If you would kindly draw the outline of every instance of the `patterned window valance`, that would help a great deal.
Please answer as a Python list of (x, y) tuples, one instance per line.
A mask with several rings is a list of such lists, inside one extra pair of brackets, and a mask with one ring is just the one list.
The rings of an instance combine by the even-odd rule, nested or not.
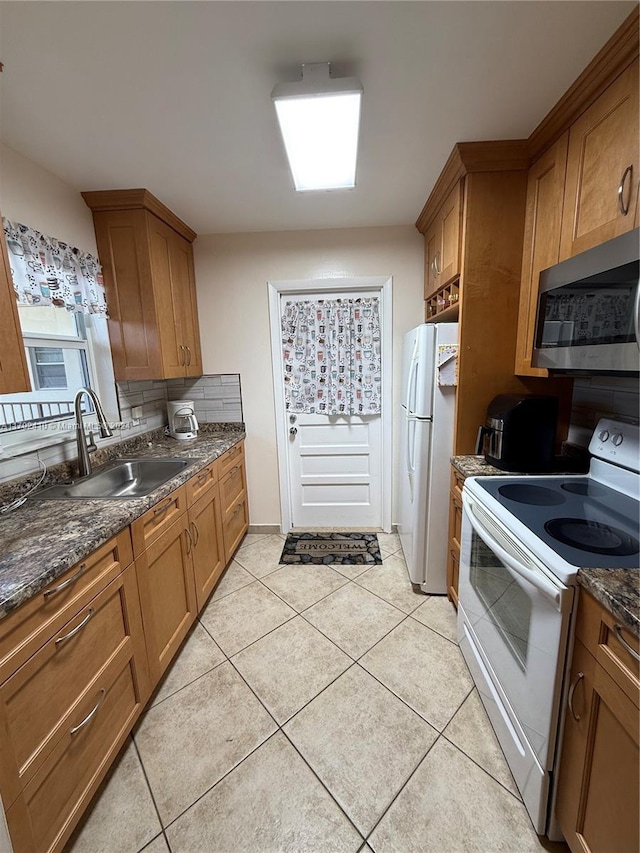
[(49, 237), (25, 225), (3, 219), (14, 289), (19, 305), (59, 306), (71, 312), (107, 316), (107, 308), (100, 264), (97, 258), (54, 238)]
[(379, 301), (376, 296), (354, 299), (285, 302), (281, 320), (284, 367), (285, 400), (287, 411), (330, 415), (351, 414), (367, 415), (381, 413), (381, 355)]

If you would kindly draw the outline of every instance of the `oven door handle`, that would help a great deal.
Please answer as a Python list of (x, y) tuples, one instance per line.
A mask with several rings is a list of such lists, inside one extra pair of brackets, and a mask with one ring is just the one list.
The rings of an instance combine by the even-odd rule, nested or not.
[(463, 503), (466, 508), (470, 522), (476, 532), (490, 549), (501, 559), (505, 566), (515, 579), (520, 578), (524, 579), (554, 603), (557, 609), (561, 612), (561, 600), (560, 591), (542, 572), (527, 568), (513, 556), (501, 545), (496, 540), (481, 523), (474, 512), (475, 504), (473, 500), (463, 492)]

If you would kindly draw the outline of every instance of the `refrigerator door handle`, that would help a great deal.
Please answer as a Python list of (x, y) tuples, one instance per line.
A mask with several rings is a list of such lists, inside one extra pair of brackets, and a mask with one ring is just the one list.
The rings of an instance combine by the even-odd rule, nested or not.
[(415, 413), (416, 391), (415, 383), (417, 378), (418, 365), (417, 350), (417, 341), (412, 354), (412, 356), (407, 385), (407, 394), (406, 398), (407, 402), (407, 414)]

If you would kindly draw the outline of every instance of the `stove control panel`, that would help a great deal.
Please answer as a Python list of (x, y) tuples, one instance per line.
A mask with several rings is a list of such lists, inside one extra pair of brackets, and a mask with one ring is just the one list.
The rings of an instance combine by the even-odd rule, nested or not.
[(637, 472), (640, 471), (640, 426), (630, 423), (608, 419), (600, 419), (589, 445), (589, 450), (592, 455), (598, 458)]

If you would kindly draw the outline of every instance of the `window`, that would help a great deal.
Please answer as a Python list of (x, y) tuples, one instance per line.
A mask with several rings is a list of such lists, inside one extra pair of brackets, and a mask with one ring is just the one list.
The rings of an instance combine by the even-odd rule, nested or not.
[[(0, 395), (0, 446), (10, 455), (61, 441), (74, 439), (74, 396), (80, 387), (91, 387), (98, 392), (108, 417), (116, 421), (118, 413), (108, 342), (106, 319), (71, 312), (52, 306), (26, 306), (18, 305), (32, 391), (27, 393)], [(90, 415), (94, 410), (86, 394), (82, 399), (82, 412)]]

